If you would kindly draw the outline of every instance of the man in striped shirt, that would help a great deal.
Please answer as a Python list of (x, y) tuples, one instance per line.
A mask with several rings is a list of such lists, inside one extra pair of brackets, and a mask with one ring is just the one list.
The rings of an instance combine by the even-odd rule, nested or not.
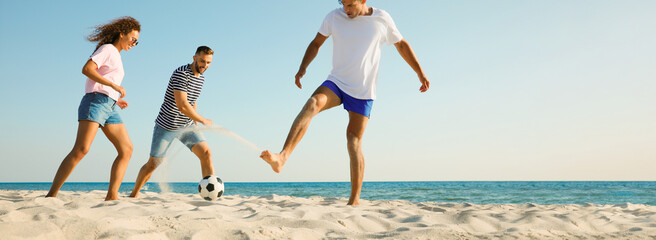
[(212, 126), (212, 120), (205, 118), (196, 111), (198, 106), (197, 99), (201, 92), (204, 81), (203, 73), (210, 67), (214, 51), (206, 46), (199, 46), (193, 58), (193, 63), (184, 65), (176, 69), (171, 76), (160, 111), (157, 117), (152, 140), (150, 157), (147, 163), (141, 168), (130, 197), (137, 197), (140, 189), (148, 180), (154, 171), (162, 162), (173, 140), (177, 139), (189, 148), (200, 160), (202, 173), (201, 177), (214, 174), (214, 170), (209, 147), (204, 137), (195, 126), (200, 123), (206, 126)]

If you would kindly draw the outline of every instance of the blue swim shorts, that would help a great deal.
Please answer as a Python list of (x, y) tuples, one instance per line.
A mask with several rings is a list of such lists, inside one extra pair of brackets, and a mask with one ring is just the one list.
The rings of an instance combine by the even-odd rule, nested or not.
[(358, 99), (351, 96), (342, 91), (335, 83), (329, 80), (325, 80), (321, 85), (329, 88), (339, 97), (342, 102), (344, 106), (343, 106), (345, 110), (354, 112), (365, 116), (369, 118), (373, 104), (374, 100), (370, 99)]
[(173, 142), (173, 140), (177, 138), (179, 140), (186, 146), (191, 150), (193, 146), (197, 144), (206, 140), (202, 134), (193, 126), (185, 127), (178, 130), (172, 131), (166, 130), (155, 123), (152, 140), (150, 156), (156, 158), (165, 158), (167, 151)]
[(107, 124), (121, 124), (123, 123), (119, 115), (117, 110), (115, 109), (116, 101), (112, 99), (108, 96), (104, 94), (96, 92), (92, 92), (84, 95), (79, 106), (78, 111), (78, 121), (82, 120), (86, 120), (95, 122), (99, 123), (101, 127)]

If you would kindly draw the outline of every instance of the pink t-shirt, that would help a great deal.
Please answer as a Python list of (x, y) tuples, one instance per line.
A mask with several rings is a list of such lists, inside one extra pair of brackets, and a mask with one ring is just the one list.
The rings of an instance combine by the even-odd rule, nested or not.
[[(120, 86), (124, 76), (124, 71), (120, 53), (116, 47), (111, 44), (104, 44), (93, 53), (90, 59), (97, 64), (98, 68), (97, 70), (99, 74), (108, 80)], [(118, 102), (120, 95), (117, 91), (106, 85), (104, 85), (87, 78), (85, 89), (85, 93), (97, 92), (105, 94)]]

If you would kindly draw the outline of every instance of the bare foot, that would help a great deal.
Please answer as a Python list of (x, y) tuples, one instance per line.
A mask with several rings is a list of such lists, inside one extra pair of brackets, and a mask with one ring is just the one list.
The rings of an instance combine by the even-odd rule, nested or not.
[(113, 196), (107, 195), (105, 199), (105, 201), (119, 200), (118, 196)]
[(353, 206), (360, 205), (360, 201), (359, 203), (360, 197), (358, 196), (350, 196), (347, 205), (351, 205)]
[(346, 204), (348, 205), (357, 206), (355, 205), (360, 205), (359, 200), (354, 200), (356, 201), (350, 201)]
[(260, 158), (261, 158), (267, 162), (272, 168), (274, 172), (279, 173), (282, 169), (287, 159), (286, 157), (285, 157), (281, 154), (274, 154), (269, 151), (270, 150), (266, 150), (261, 153)]
[(56, 191), (50, 190), (46, 195), (45, 197), (47, 198), (52, 197), (56, 197), (58, 193), (58, 191)]

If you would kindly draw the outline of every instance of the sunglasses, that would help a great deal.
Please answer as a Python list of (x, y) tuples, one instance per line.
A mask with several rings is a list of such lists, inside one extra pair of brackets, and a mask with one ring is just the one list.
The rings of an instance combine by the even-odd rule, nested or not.
[(138, 41), (136, 38), (132, 38), (131, 41), (133, 46), (137, 46), (139, 42)]

